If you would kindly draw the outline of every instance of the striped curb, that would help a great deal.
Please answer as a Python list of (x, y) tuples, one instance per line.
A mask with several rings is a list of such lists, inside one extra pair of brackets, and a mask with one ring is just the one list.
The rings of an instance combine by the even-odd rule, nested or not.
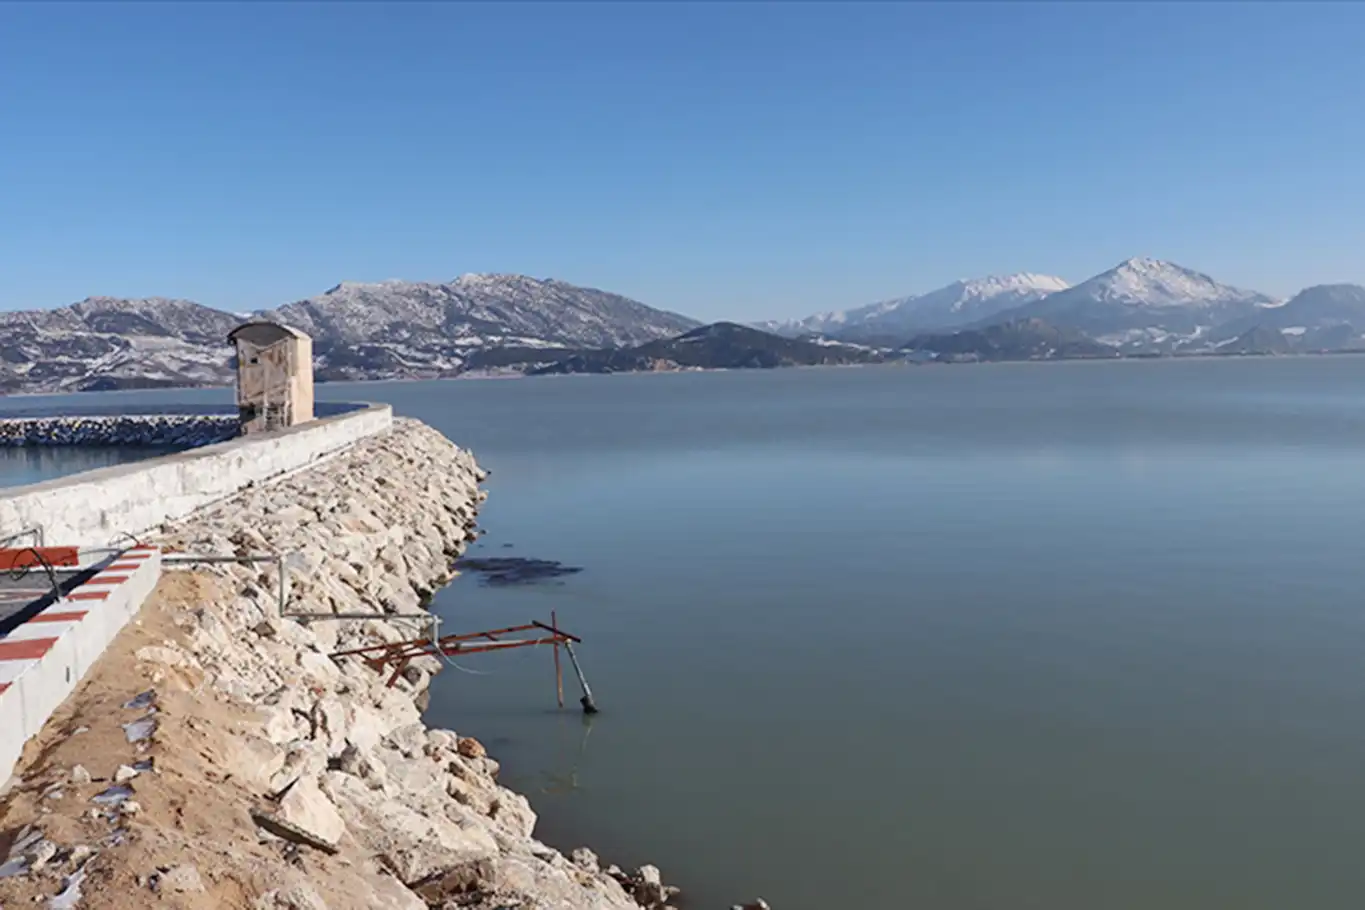
[[(139, 546), (114, 554), (94, 554), (67, 547), (47, 547), (37, 550), (49, 564), (66, 572), (76, 569), (97, 569), (96, 574), (0, 637), (0, 782), (7, 780), (26, 743), (74, 689), (130, 617), (136, 613), (160, 577), (160, 552), (153, 547)], [(32, 550), (0, 550), (0, 568), (37, 565)], [(8, 592), (36, 599), (48, 594), (42, 568), (34, 568), (34, 584)]]

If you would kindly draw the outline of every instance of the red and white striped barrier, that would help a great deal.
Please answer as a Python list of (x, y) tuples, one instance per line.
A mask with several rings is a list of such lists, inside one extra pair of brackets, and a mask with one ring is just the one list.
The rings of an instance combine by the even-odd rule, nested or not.
[[(141, 546), (120, 552), (94, 554), (74, 548), (46, 547), (37, 551), (50, 566), (68, 571), (95, 568), (96, 574), (0, 637), (0, 781), (7, 781), (28, 739), (40, 731), (44, 723), (73, 690), (131, 616), (135, 615), (157, 582), (161, 569), (161, 554), (156, 548)], [(32, 593), (31, 601), (43, 596), (48, 577), (31, 550), (0, 550), (0, 569), (31, 566), (20, 594)]]

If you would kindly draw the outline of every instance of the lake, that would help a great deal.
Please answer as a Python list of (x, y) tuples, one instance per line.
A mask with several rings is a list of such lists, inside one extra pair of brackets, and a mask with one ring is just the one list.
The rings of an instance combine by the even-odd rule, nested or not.
[[(492, 474), (481, 522), (488, 532), (470, 555), (557, 560), (584, 570), (550, 584), (488, 588), (469, 572), (436, 597), (448, 633), (549, 618), (585, 639), (579, 653), (602, 714), (556, 711), (551, 654), (544, 649), (466, 657), (436, 678), (428, 720), (482, 739), (541, 815), (539, 837), (564, 848), (588, 843), (610, 863), (657, 863), (697, 910), (764, 896), (779, 910), (864, 906), (949, 910), (1356, 907), (1365, 891), (1365, 618), (1360, 595), (1365, 585), (1365, 357), (1331, 357), (797, 370), (318, 386), (320, 398), (386, 400), (471, 448)], [(198, 402), (226, 393), (157, 393)]]
[[(171, 453), (176, 450), (170, 448), (111, 446), (97, 448), (75, 447), (0, 447), (0, 489), (31, 484), (67, 475), (136, 461)], [(0, 402), (0, 417), (4, 416), (4, 402)]]

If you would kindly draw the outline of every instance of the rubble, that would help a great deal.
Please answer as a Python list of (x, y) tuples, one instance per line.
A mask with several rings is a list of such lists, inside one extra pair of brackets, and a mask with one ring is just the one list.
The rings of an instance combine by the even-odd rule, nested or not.
[[(425, 728), (416, 704), (440, 661), (423, 657), (389, 689), (386, 678), (355, 658), (328, 659), (333, 651), (406, 637), (410, 627), (373, 620), (315, 620), (304, 624), (279, 615), (272, 566), (214, 565), (210, 571), (228, 578), (235, 598), (204, 604), (182, 619), (187, 643), (139, 649), (138, 658), (174, 668), (198, 670), (223, 699), (256, 710), (259, 722), (243, 746), (240, 772), (257, 780), (262, 803), (249, 814), (259, 829), (291, 846), (356, 858), (346, 869), (348, 893), (385, 895), (383, 905), (421, 907), (555, 907), (564, 910), (660, 910), (675, 893), (652, 866), (619, 880), (591, 864), (573, 862), (532, 838), (536, 817), (527, 799), (497, 784), (498, 765), (475, 738)], [(391, 434), (366, 440), (322, 466), (243, 493), (164, 531), (163, 544), (170, 550), (203, 553), (281, 553), (290, 567), (289, 613), (414, 613), (452, 576), (452, 565), (476, 535), (475, 516), (485, 494), (477, 486), (483, 476), (472, 457), (420, 422), (397, 420)], [(261, 893), (260, 910), (326, 907), (324, 895), (302, 883)]]
[[(157, 598), (113, 670), (127, 678), (108, 693), (115, 715), (92, 725), (119, 750), (58, 757), (51, 772), (32, 783), (37, 822), (21, 832), (0, 868), (0, 893), (39, 893), (55, 907), (75, 908), (88, 864), (101, 890), (85, 898), (99, 906), (121, 886), (116, 906), (227, 906), (257, 910), (361, 910), (367, 908), (490, 910), (666, 910), (678, 894), (651, 865), (626, 874), (582, 848), (569, 857), (535, 839), (536, 815), (528, 799), (498, 783), (499, 765), (475, 737), (425, 727), (418, 706), (442, 661), (420, 656), (395, 681), (342, 650), (410, 637), (413, 626), (376, 619), (295, 619), (290, 614), (418, 614), (474, 538), (482, 475), (472, 456), (420, 422), (397, 420), (391, 433), (366, 439), (307, 470), (254, 487), (149, 536), (168, 553), (281, 554), (288, 569), (288, 603), (281, 615), (276, 565), (219, 563), (165, 569)], [(63, 789), (72, 798), (59, 803), (35, 798)], [(62, 846), (58, 831), (70, 838), (92, 846)], [(97, 782), (86, 766), (110, 774)]]

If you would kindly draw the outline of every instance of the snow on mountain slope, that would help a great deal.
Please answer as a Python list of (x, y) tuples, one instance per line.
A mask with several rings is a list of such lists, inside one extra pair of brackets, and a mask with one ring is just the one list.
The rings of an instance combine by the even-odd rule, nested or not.
[[(294, 325), (312, 335), (319, 379), (361, 379), (451, 375), (460, 371), (469, 352), (500, 347), (539, 348), (628, 346), (677, 335), (699, 323), (608, 292), (515, 275), (466, 275), (446, 284), (394, 281), (369, 284), (343, 283), (322, 295), (257, 315)], [(225, 384), (231, 381), (231, 354), (225, 336), (245, 318), (184, 300), (95, 297), (56, 310), (0, 313), (0, 391), (67, 391), (159, 385)]]
[(794, 321), (761, 323), (759, 328), (787, 335), (819, 334), (839, 338), (893, 337), (964, 326), (1070, 287), (1065, 280), (1052, 276), (1029, 273), (1008, 275), (958, 281), (929, 293), (888, 300), (849, 310), (821, 314)]
[(987, 323), (1024, 318), (1040, 318), (1056, 326), (1079, 329), (1097, 336), (1114, 336), (1138, 330), (1151, 330), (1192, 336), (1215, 325), (1282, 303), (1278, 299), (1256, 292), (1222, 284), (1206, 275), (1160, 259), (1133, 258), (1076, 286), (994, 315)]
[(1215, 344), (1236, 338), (1253, 329), (1261, 328), (1277, 330), (1301, 340), (1306, 348), (1330, 348), (1346, 346), (1341, 339), (1350, 339), (1352, 348), (1359, 347), (1359, 335), (1365, 332), (1365, 287), (1350, 284), (1316, 285), (1303, 290), (1281, 306), (1259, 310), (1218, 326), (1209, 339)]
[(467, 274), (445, 284), (396, 281), (369, 284), (343, 283), (320, 296), (281, 307), (275, 316), (313, 335), (323, 345), (341, 342), (406, 339), (423, 344), (455, 344), (462, 338), (514, 336), (576, 346), (628, 346), (678, 334), (699, 325), (695, 320), (658, 310), (622, 296), (562, 282), (515, 275)]

